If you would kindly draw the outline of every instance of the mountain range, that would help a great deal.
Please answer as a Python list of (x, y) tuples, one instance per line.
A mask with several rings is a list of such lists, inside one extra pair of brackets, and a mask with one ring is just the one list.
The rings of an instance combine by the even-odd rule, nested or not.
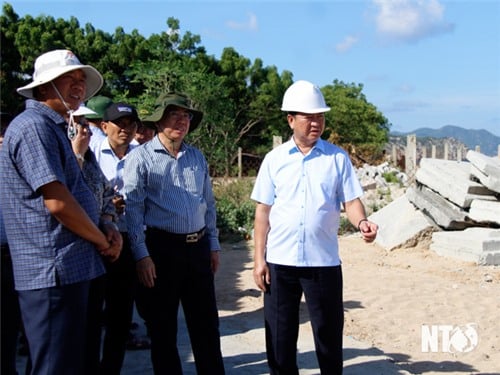
[(410, 132), (405, 132), (391, 131), (389, 136), (404, 136), (412, 134), (415, 134), (417, 138), (452, 138), (466, 145), (468, 149), (474, 150), (479, 145), (481, 153), (490, 156), (498, 156), (498, 147), (500, 144), (500, 137), (497, 136), (488, 131), (484, 130), (465, 129), (457, 126), (447, 125), (437, 129), (425, 128), (420, 128)]

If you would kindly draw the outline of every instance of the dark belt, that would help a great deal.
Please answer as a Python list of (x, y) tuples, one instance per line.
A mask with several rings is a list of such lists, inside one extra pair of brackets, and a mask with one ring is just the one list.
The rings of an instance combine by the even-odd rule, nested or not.
[(197, 232), (186, 234), (181, 234), (168, 232), (157, 228), (151, 227), (147, 227), (147, 230), (152, 233), (156, 233), (158, 234), (179, 242), (192, 243), (196, 243), (202, 239), (206, 233), (206, 227)]

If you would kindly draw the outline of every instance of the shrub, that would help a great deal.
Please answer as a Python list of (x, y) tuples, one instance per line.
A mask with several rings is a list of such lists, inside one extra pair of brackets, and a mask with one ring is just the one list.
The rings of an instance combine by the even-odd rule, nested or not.
[(340, 219), (339, 229), (338, 232), (339, 236), (340, 236), (357, 232), (357, 228), (344, 216), (341, 216)]
[(253, 187), (254, 179), (235, 179), (233, 180), (215, 180), (213, 189), (217, 207), (217, 224), (221, 241), (234, 239), (237, 240), (250, 238), (253, 227), (255, 208), (255, 203), (249, 198)]
[(400, 181), (397, 176), (396, 173), (397, 172), (386, 172), (382, 174), (382, 176), (388, 184), (389, 183), (400, 183)]

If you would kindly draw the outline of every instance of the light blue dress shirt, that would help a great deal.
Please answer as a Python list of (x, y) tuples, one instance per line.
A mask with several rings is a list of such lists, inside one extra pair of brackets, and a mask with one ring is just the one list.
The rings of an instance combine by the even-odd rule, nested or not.
[(148, 226), (174, 233), (194, 233), (205, 227), (209, 236), (211, 251), (220, 250), (216, 225), (216, 208), (209, 173), (208, 165), (204, 156), (197, 148), (183, 143), (177, 158), (171, 156), (159, 140), (157, 135), (152, 140), (136, 148), (129, 156), (125, 165), (124, 178), (124, 190), (126, 198), (128, 232), (132, 245), (132, 249), (135, 259), (139, 260), (149, 255), (145, 242), (143, 226)]
[(89, 144), (90, 149), (94, 149), (95, 148), (107, 137), (105, 133), (98, 127), (92, 124), (89, 124), (89, 129), (91, 130), (92, 134)]
[(267, 153), (261, 165), (251, 196), (253, 200), (272, 206), (270, 213), (270, 230), (268, 234), (266, 250), (266, 262), (292, 266), (335, 266), (340, 264), (337, 235), (340, 221), (341, 204), (355, 199), (361, 196), (363, 191), (347, 153), (339, 147), (320, 139), (307, 155), (303, 156), (292, 139)]
[[(116, 194), (125, 196), (123, 189), (123, 174), (125, 162), (131, 152), (137, 145), (130, 144), (126, 153), (122, 159), (118, 158), (110, 146), (108, 138), (106, 136), (100, 143), (96, 144), (92, 150), (101, 169), (104, 174), (109, 181)], [(119, 216), (117, 213), (117, 225), (121, 233), (122, 232), (127, 232), (127, 227), (125, 214), (127, 213), (125, 212)], [(128, 211), (126, 207), (124, 211)]]

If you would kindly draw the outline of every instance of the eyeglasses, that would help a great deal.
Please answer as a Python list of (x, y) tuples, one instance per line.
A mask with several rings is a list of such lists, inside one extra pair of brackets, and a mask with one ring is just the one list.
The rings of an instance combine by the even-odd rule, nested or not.
[(187, 120), (191, 121), (193, 117), (193, 115), (191, 112), (177, 111), (169, 111), (167, 117), (176, 121), (181, 120)]
[(309, 114), (301, 113), (296, 113), (291, 115), (298, 118), (298, 119), (310, 122), (313, 121), (322, 121), (326, 118), (325, 117), (324, 113)]
[(138, 127), (138, 123), (136, 121), (124, 120), (115, 120), (117, 121), (112, 121), (110, 122), (124, 130), (132, 130)]

